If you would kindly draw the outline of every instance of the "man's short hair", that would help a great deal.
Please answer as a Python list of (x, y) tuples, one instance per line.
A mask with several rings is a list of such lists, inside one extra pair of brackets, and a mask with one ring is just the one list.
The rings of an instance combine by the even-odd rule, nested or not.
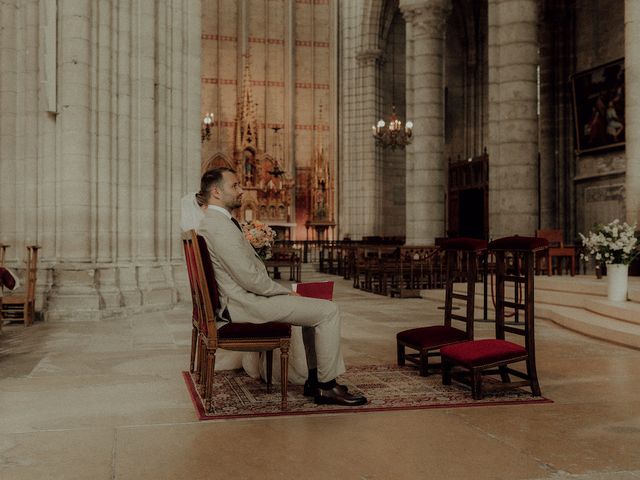
[(198, 203), (202, 206), (207, 204), (210, 191), (213, 186), (220, 186), (222, 182), (224, 172), (229, 172), (235, 175), (236, 174), (235, 170), (229, 167), (219, 167), (207, 171), (202, 175), (200, 190), (196, 195)]

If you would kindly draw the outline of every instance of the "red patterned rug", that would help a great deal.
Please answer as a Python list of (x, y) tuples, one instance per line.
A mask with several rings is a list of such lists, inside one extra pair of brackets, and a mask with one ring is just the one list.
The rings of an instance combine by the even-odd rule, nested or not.
[(422, 378), (414, 368), (383, 365), (370, 365), (349, 368), (339, 379), (340, 383), (346, 384), (351, 391), (362, 392), (369, 400), (368, 404), (356, 407), (346, 407), (331, 405), (315, 405), (312, 398), (302, 396), (302, 386), (289, 385), (288, 394), (288, 411), (280, 410), (280, 393), (279, 384), (274, 386), (271, 393), (267, 393), (265, 384), (248, 376), (241, 370), (216, 372), (214, 378), (213, 411), (209, 413), (205, 412), (202, 398), (194, 384), (192, 376), (189, 372), (183, 372), (184, 379), (200, 420), (204, 420), (316, 414), (323, 414), (461, 407), (541, 403), (553, 403), (544, 397), (534, 397), (526, 391), (517, 389), (495, 393), (486, 393), (483, 399), (478, 401), (472, 399), (469, 389), (461, 385), (442, 386), (440, 374)]

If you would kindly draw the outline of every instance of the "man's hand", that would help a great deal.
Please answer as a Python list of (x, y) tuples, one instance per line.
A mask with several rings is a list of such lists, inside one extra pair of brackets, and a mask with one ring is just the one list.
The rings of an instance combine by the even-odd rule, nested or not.
[(300, 294), (294, 291), (292, 291), (288, 293), (288, 295), (293, 296), (301, 296)]

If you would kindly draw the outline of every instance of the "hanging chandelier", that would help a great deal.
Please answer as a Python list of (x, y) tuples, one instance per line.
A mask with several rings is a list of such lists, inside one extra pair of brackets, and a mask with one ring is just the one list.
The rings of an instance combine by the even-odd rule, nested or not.
[(412, 134), (413, 122), (407, 121), (403, 129), (402, 122), (398, 119), (395, 108), (393, 104), (388, 124), (381, 118), (372, 128), (376, 144), (384, 148), (390, 148), (394, 150), (398, 148), (404, 149), (405, 146), (411, 143), (412, 139)]

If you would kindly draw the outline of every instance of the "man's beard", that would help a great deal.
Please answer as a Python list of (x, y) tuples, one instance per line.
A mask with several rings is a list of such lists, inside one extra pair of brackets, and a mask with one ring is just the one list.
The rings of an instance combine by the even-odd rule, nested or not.
[(230, 208), (233, 209), (240, 208), (242, 204), (242, 199), (241, 197), (236, 199), (230, 204)]

